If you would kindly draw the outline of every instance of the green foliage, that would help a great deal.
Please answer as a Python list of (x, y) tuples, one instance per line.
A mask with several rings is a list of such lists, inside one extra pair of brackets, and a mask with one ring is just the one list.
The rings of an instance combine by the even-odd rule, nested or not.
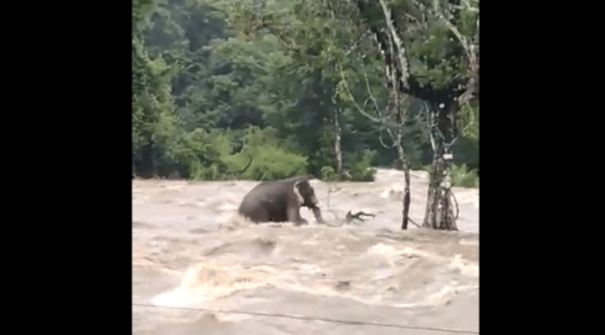
[(145, 26), (145, 20), (149, 18), (150, 12), (155, 6), (155, 2), (147, 1), (133, 2), (133, 38), (132, 71), (133, 75), (132, 86), (132, 148), (134, 173), (149, 175), (158, 174), (169, 161), (172, 154), (171, 149), (178, 133), (179, 121), (174, 109), (170, 86), (170, 81), (176, 72), (176, 67), (168, 65), (161, 57), (149, 56), (142, 41), (141, 36)]
[(453, 148), (454, 162), (459, 165), (466, 164), (469, 168), (478, 172), (479, 168), (479, 106), (477, 105), (466, 104), (461, 107), (459, 114), (459, 125), (458, 127), (461, 131), (461, 136), (458, 142)]
[[(452, 186), (468, 188), (479, 188), (479, 182), (478, 169), (472, 169), (467, 166), (467, 164), (453, 164), (451, 174), (451, 178)], [(423, 166), (422, 170), (427, 171), (429, 174), (433, 172), (431, 164)]]
[(242, 174), (242, 178), (257, 180), (274, 180), (287, 178), (306, 173), (307, 157), (297, 154), (288, 151), (282, 141), (275, 137), (275, 130), (268, 128), (264, 130), (257, 127), (251, 127), (246, 130), (247, 134), (244, 137), (244, 145), (242, 151), (236, 156), (236, 160), (241, 163), (247, 161), (249, 157), (253, 157), (253, 161), (249, 169)]
[[(385, 129), (394, 125), (374, 121), (359, 112), (359, 108), (374, 116), (388, 105), (389, 92), (384, 85), (384, 67), (376, 48), (346, 1), (268, 0), (261, 7), (256, 0), (133, 0), (132, 25), (132, 145), (133, 173), (142, 176), (176, 176), (195, 179), (217, 180), (229, 177), (262, 180), (280, 179), (309, 172), (326, 180), (370, 181), (374, 179), (376, 165), (392, 166), (397, 154), (393, 148), (385, 148), (382, 143), (392, 144)], [(402, 36), (409, 45), (412, 71), (424, 80), (440, 84), (465, 71), (464, 53), (447, 29), (409, 0), (392, 0), (390, 5), (409, 14), (398, 19), (406, 20)], [(404, 145), (415, 168), (430, 162), (431, 156), (426, 119), (420, 102), (411, 101), (404, 129)], [(455, 163), (478, 171), (478, 106), (467, 105), (460, 111), (459, 128), (465, 130), (454, 149)], [(477, 13), (462, 10), (451, 19), (463, 34), (472, 34)], [(340, 148), (343, 153), (343, 176), (337, 176), (336, 137), (335, 119), (338, 115)], [(232, 174), (245, 167), (252, 156), (252, 165), (240, 176)]]
[(355, 154), (346, 156), (347, 165), (351, 167), (349, 171), (352, 181), (374, 181), (375, 179), (376, 169), (372, 167), (372, 162), (376, 153), (375, 151), (365, 149)]
[(476, 170), (468, 169), (465, 163), (461, 165), (454, 165), (452, 168), (452, 186), (455, 186), (467, 188), (479, 188), (479, 178)]
[(464, 104), (461, 108), (459, 114), (459, 123), (458, 128), (462, 130), (462, 135), (467, 138), (474, 141), (479, 141), (479, 105)]
[(335, 170), (335, 169), (330, 166), (323, 166), (321, 169), (321, 179), (325, 181), (337, 181), (340, 179), (339, 178)]
[(255, 160), (259, 159), (242, 176), (243, 178), (257, 180), (274, 180), (287, 178), (306, 173), (305, 169), (307, 157), (291, 153), (279, 147), (271, 145), (265, 145), (256, 148)]
[(228, 133), (216, 130), (213, 130), (209, 132), (202, 129), (197, 129), (192, 132), (183, 134), (179, 144), (174, 155), (177, 163), (182, 165), (186, 170), (189, 177), (193, 179), (201, 179), (214, 180), (219, 178), (219, 173), (226, 173), (227, 163), (230, 159), (232, 148), (231, 141)]
[(216, 129), (209, 131), (199, 128), (191, 132), (183, 132), (167, 151), (170, 155), (171, 162), (165, 164), (172, 167), (182, 177), (200, 180), (220, 180), (246, 166), (250, 158), (253, 158), (251, 165), (239, 178), (258, 180), (272, 180), (286, 178), (305, 173), (306, 157), (288, 152), (280, 141), (272, 136), (272, 130), (264, 131), (256, 127), (251, 127), (244, 130), (248, 133), (244, 137), (244, 147), (240, 152), (234, 153), (233, 134), (228, 131)]

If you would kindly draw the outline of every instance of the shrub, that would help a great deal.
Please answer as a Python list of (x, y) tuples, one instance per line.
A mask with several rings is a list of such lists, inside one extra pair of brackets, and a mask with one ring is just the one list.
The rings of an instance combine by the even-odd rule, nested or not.
[(186, 169), (188, 178), (199, 180), (216, 180), (226, 169), (225, 161), (229, 159), (232, 149), (230, 138), (228, 133), (219, 131), (214, 131), (208, 132), (202, 129), (197, 129), (192, 132), (183, 134), (179, 142), (174, 149), (174, 156), (177, 162)]
[(345, 160), (345, 165), (348, 169), (350, 176), (351, 181), (375, 181), (376, 168), (372, 168), (372, 162), (376, 152), (372, 150), (364, 149), (358, 153), (351, 155), (347, 155), (347, 158)]
[(339, 179), (336, 173), (335, 169), (330, 166), (323, 166), (321, 169), (321, 179), (324, 181), (336, 181)]
[(245, 179), (260, 180), (274, 180), (287, 178), (306, 173), (307, 157), (302, 155), (296, 154), (288, 151), (283, 143), (276, 138), (274, 130), (271, 128), (263, 129), (253, 126), (247, 129), (244, 138), (243, 148), (241, 152), (233, 156), (229, 165), (235, 170), (241, 170), (247, 163), (250, 157), (254, 158), (249, 168), (240, 176)]
[[(271, 145), (262, 145), (254, 148), (253, 160), (250, 166), (242, 175), (243, 179), (264, 180), (272, 180), (283, 179), (306, 173), (307, 158), (306, 157), (290, 153), (277, 146)], [(247, 159), (239, 159), (242, 161), (247, 161)], [(245, 154), (239, 154), (241, 157)]]
[(475, 188), (479, 186), (479, 178), (477, 175), (477, 171), (473, 169), (468, 169), (465, 163), (461, 165), (454, 165), (452, 168), (452, 185), (461, 187), (470, 188)]

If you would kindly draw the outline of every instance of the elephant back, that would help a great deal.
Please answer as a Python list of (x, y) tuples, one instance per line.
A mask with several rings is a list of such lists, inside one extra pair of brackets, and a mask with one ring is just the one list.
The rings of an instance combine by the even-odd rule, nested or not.
[(297, 182), (302, 181), (300, 182), (309, 181), (314, 179), (316, 178), (312, 175), (308, 174), (309, 175), (301, 175), (285, 179), (281, 180), (277, 180), (280, 182)]

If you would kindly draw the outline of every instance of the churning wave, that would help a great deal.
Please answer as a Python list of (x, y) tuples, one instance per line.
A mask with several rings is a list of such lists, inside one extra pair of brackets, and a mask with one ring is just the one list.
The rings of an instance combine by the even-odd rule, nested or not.
[[(381, 311), (380, 319), (400, 321), (405, 316), (416, 322), (425, 318), (433, 324), (456, 319), (456, 325), (476, 329), (478, 317), (471, 312), (478, 307), (478, 189), (457, 189), (461, 212), (459, 224), (460, 232), (445, 232), (411, 228), (408, 232), (398, 230), (401, 210), (400, 185), (403, 179), (400, 171), (380, 170), (376, 183), (345, 183), (329, 184), (314, 180), (313, 186), (321, 203), (324, 217), (331, 225), (317, 225), (309, 211), (300, 212), (311, 224), (297, 228), (291, 224), (254, 224), (236, 215), (235, 211), (244, 194), (254, 186), (256, 182), (240, 181), (227, 183), (213, 182), (133, 181), (133, 301), (156, 306), (286, 312), (325, 317), (329, 315), (360, 319)], [(184, 333), (194, 333), (201, 322), (206, 327), (216, 327), (225, 322), (243, 322), (251, 317), (216, 313), (210, 318), (174, 312), (152, 312), (133, 309), (133, 332), (169, 332), (171, 322), (189, 322), (190, 326)], [(427, 176), (415, 171), (412, 177), (412, 218), (419, 223), (423, 217)], [(339, 221), (349, 210), (370, 212), (376, 216), (365, 221), (344, 225)], [(273, 333), (280, 322), (263, 321), (264, 333)], [(442, 313), (443, 317), (430, 319), (434, 313)], [(456, 305), (456, 310), (447, 306)]]

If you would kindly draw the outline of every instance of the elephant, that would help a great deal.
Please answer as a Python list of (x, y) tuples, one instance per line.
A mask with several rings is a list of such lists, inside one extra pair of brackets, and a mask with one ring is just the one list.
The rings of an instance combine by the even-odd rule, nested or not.
[(256, 223), (269, 222), (292, 222), (299, 226), (308, 222), (300, 216), (300, 208), (303, 206), (311, 209), (318, 223), (325, 223), (321, 215), (321, 211), (318, 205), (318, 201), (315, 195), (313, 187), (309, 184), (309, 180), (314, 178), (311, 176), (299, 176), (281, 180), (261, 182), (245, 195), (238, 209), (238, 213)]

